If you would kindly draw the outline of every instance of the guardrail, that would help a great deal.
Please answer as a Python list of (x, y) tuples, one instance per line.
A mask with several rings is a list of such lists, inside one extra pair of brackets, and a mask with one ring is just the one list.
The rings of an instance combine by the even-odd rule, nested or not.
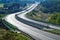
[(16, 30), (15, 26), (13, 26), (13, 25), (8, 23), (7, 21), (3, 20), (2, 21), (2, 22), (8, 29), (16, 31), (14, 30)]
[(20, 32), (27, 37), (33, 40), (35, 40), (35, 39), (31, 37), (31, 36), (24, 32), (20, 30), (11, 24), (10, 25), (7, 21), (3, 20), (2, 19), (2, 23), (9, 29), (14, 32), (20, 33), (18, 32)]

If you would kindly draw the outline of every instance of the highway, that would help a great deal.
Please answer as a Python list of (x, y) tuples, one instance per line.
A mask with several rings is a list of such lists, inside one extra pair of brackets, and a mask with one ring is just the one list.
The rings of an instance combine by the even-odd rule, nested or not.
[[(31, 12), (34, 8), (37, 7), (39, 3), (32, 4), (33, 5), (26, 9), (28, 9), (20, 12), (17, 12), (18, 13), (10, 14), (10, 15), (8, 15), (4, 18), (6, 21), (13, 25), (16, 26), (16, 28), (18, 28), (20, 30), (26, 33), (35, 39), (35, 40), (60, 40), (60, 36), (55, 35), (38, 29), (28, 25), (30, 26), (19, 21), (16, 19), (15, 15), (19, 15), (19, 17), (23, 18), (21, 16), (25, 15), (27, 13)], [(22, 14), (24, 14), (22, 15)], [(20, 14), (20, 15), (19, 14)], [(24, 20), (24, 19), (23, 19)]]
[(55, 25), (47, 23), (41, 22), (36, 21), (28, 18), (24, 15), (28, 14), (25, 12), (25, 13), (17, 15), (18, 17), (28, 21), (31, 22), (41, 25), (49, 27), (55, 29), (60, 30), (60, 26)]

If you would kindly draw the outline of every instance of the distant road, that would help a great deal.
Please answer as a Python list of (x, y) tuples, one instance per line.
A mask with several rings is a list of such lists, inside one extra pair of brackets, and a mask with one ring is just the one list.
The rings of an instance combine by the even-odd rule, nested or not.
[[(33, 27), (23, 23), (19, 21), (15, 18), (16, 16), (14, 15), (18, 15), (21, 16), (20, 19), (22, 16), (22, 14), (25, 15), (25, 13), (28, 13), (33, 10), (36, 6), (38, 6), (39, 3), (34, 3), (36, 4), (32, 4), (32, 6), (31, 6), (27, 9), (23, 11), (16, 13), (8, 15), (5, 17), (5, 20), (11, 24), (15, 26), (17, 26), (15, 27), (22, 31), (26, 33), (32, 37), (36, 40), (60, 40), (60, 36), (55, 35), (47, 32), (45, 32)], [(21, 15), (18, 14), (22, 13), (21, 14)], [(23, 20), (24, 20), (24, 19), (23, 18)]]

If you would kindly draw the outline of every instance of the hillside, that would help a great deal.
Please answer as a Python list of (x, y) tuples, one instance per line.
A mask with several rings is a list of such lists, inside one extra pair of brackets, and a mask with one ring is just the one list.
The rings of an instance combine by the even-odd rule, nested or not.
[(0, 0), (0, 4), (4, 4), (11, 3), (34, 3), (34, 1), (22, 0)]
[(24, 0), (26, 1), (20, 0), (0, 0), (0, 14), (6, 14), (18, 12), (24, 10), (25, 7), (30, 4), (34, 3), (34, 1), (30, 1)]
[(44, 13), (53, 12), (60, 12), (60, 0), (44, 0), (46, 1), (42, 1), (40, 5), (42, 8), (41, 9)]
[(13, 31), (8, 31), (4, 29), (0, 29), (0, 40), (33, 40), (31, 39), (30, 38), (25, 36), (21, 33), (11, 32)]

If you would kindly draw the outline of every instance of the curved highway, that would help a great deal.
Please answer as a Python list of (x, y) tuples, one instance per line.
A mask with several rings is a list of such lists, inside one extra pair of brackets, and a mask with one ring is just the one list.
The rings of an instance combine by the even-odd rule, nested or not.
[(18, 17), (28, 21), (31, 22), (41, 25), (48, 27), (55, 29), (60, 30), (60, 26), (58, 26), (51, 24), (46, 23), (42, 22), (40, 22), (33, 20), (30, 19), (25, 16), (27, 13), (25, 11), (25, 13), (17, 15)]
[(42, 31), (38, 29), (28, 25), (21, 22), (16, 19), (15, 16), (16, 15), (23, 16), (18, 14), (23, 13), (25, 16), (25, 13), (27, 13), (31, 11), (37, 6), (38, 6), (39, 3), (34, 3), (36, 4), (32, 4), (32, 6), (31, 6), (27, 9), (23, 11), (16, 13), (8, 15), (4, 18), (6, 21), (15, 26), (17, 26), (15, 27), (22, 31), (26, 33), (32, 37), (36, 40), (60, 40), (60, 36), (55, 35), (47, 32)]

